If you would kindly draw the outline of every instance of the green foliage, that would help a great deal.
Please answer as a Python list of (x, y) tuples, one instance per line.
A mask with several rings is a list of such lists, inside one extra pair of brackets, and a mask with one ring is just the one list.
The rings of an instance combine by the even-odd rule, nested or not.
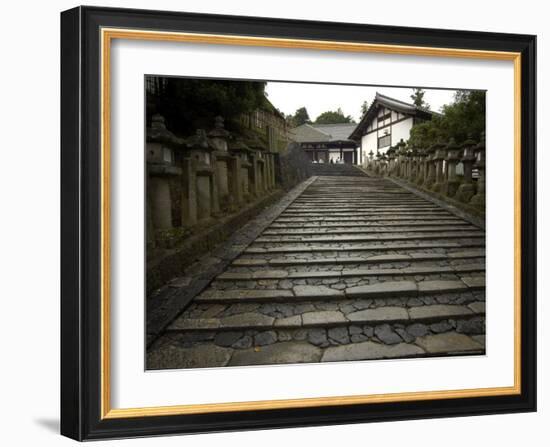
[(447, 142), (451, 137), (460, 143), (471, 137), (478, 141), (485, 130), (485, 91), (458, 91), (455, 95), (454, 102), (442, 107), (442, 116), (434, 115), (431, 121), (427, 121), (414, 125), (410, 133), (409, 144), (418, 147), (428, 147), (438, 141)]
[(361, 108), (361, 119), (365, 116), (368, 110), (369, 106), (368, 102), (366, 100), (362, 103)]
[(290, 127), (297, 127), (304, 124), (310, 124), (311, 122), (309, 115), (307, 111), (306, 107), (302, 107), (297, 109), (294, 115), (287, 115), (287, 121)]
[(148, 107), (148, 114), (159, 113), (165, 117), (167, 128), (179, 135), (187, 135), (195, 132), (198, 128), (208, 129), (213, 127), (215, 117), (219, 115), (224, 116), (226, 127), (231, 128), (239, 127), (239, 118), (242, 113), (251, 112), (258, 108), (269, 108), (269, 103), (265, 96), (265, 82), (215, 80), (174, 78), (165, 78), (165, 88), (158, 95), (147, 98)]
[(349, 123), (354, 123), (352, 116), (345, 116), (340, 108), (338, 108), (337, 111), (327, 111), (320, 114), (315, 120), (315, 124), (328, 124)]
[(418, 107), (421, 107), (425, 109), (429, 109), (430, 108), (429, 104), (424, 101), (425, 92), (423, 89), (419, 88), (413, 88), (413, 93), (410, 97), (412, 100), (414, 105)]

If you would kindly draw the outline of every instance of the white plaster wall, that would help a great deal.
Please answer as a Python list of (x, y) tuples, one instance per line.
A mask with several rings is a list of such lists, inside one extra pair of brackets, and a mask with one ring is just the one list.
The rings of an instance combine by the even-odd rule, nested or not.
[(364, 135), (361, 140), (361, 144), (363, 156), (363, 164), (365, 164), (368, 159), (369, 153), (372, 149), (372, 153), (376, 154), (377, 148), (377, 134), (378, 133), (374, 132), (369, 134)]
[(395, 145), (402, 139), (406, 142), (409, 138), (410, 134), (410, 130), (413, 124), (413, 119), (412, 117), (392, 125), (391, 135), (392, 135), (391, 139), (392, 143), (390, 144)]

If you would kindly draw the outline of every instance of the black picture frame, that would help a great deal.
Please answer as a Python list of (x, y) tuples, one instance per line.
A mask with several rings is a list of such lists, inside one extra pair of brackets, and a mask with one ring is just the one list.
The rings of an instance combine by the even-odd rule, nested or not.
[[(61, 344), (61, 434), (80, 440), (307, 426), (536, 411), (536, 36), (511, 34), (278, 19), (92, 7), (78, 7), (61, 13)], [(102, 418), (101, 349), (101, 197), (100, 170), (101, 106), (100, 63), (101, 45), (100, 28), (118, 28), (331, 41), (514, 52), (521, 54), (521, 393), (514, 395), (310, 407), (159, 416)]]

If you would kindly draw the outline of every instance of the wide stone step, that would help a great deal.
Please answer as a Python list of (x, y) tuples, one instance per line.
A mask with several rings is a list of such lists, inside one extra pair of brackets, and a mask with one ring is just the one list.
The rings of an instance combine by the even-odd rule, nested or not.
[(468, 278), (469, 284), (461, 280), (426, 280), (417, 283), (409, 280), (378, 282), (373, 284), (348, 287), (342, 290), (335, 289), (322, 285), (298, 285), (290, 289), (279, 290), (233, 289), (228, 290), (208, 289), (196, 298), (195, 302), (207, 303), (281, 302), (290, 302), (320, 300), (351, 299), (364, 299), (384, 297), (408, 297), (437, 292), (442, 294), (470, 290), (480, 290), (484, 288), (484, 278), (474, 281)]
[(307, 212), (299, 210), (288, 210), (282, 213), (280, 217), (349, 217), (372, 216), (391, 216), (395, 215), (404, 216), (414, 216), (423, 217), (424, 215), (429, 216), (447, 216), (451, 215), (449, 212), (441, 209), (427, 211), (419, 210), (404, 210), (402, 211), (393, 209), (391, 210), (356, 211), (342, 212), (335, 211), (327, 212), (319, 212), (317, 211)]
[(425, 324), (452, 319), (469, 319), (479, 316), (483, 316), (484, 312), (473, 310), (471, 306), (459, 305), (446, 305), (436, 304), (408, 308), (404, 307), (390, 306), (355, 311), (345, 314), (339, 310), (318, 310), (308, 311), (298, 315), (277, 318), (258, 312), (248, 312), (217, 318), (198, 318), (180, 317), (169, 326), (168, 331), (230, 331), (282, 329), (287, 330), (307, 328), (325, 328), (354, 325), (361, 326), (367, 325), (372, 326), (383, 324)]
[(400, 268), (374, 269), (344, 269), (340, 271), (316, 271), (318, 272), (304, 271), (270, 270), (260, 270), (252, 272), (224, 272), (216, 277), (216, 281), (233, 281), (265, 279), (285, 279), (332, 278), (349, 277), (390, 276), (431, 275), (429, 274), (450, 273), (481, 272), (485, 270), (485, 264), (459, 264), (461, 265), (441, 266), (420, 266)]
[(258, 243), (270, 243), (299, 242), (343, 242), (366, 241), (396, 241), (445, 239), (468, 238), (485, 238), (484, 232), (477, 230), (478, 231), (460, 232), (443, 232), (417, 233), (403, 232), (399, 234), (373, 235), (360, 235), (356, 234), (338, 235), (320, 235), (312, 236), (292, 235), (260, 236), (253, 242)]
[(420, 226), (416, 227), (401, 227), (393, 228), (384, 226), (367, 228), (354, 226), (355, 227), (338, 227), (292, 228), (270, 227), (263, 232), (261, 236), (285, 236), (296, 235), (300, 236), (305, 235), (333, 234), (337, 235), (346, 234), (369, 235), (375, 234), (378, 235), (382, 234), (401, 233), (413, 234), (418, 233), (429, 233), (437, 230), (440, 232), (460, 232), (462, 234), (474, 231), (481, 231), (473, 226), (456, 226), (424, 227)]
[(485, 250), (469, 250), (465, 251), (451, 252), (445, 254), (433, 253), (383, 254), (385, 255), (362, 256), (353, 256), (331, 257), (300, 259), (283, 257), (270, 259), (260, 258), (250, 258), (240, 257), (233, 261), (232, 265), (236, 266), (247, 267), (261, 266), (265, 265), (276, 266), (309, 265), (327, 264), (331, 265), (350, 264), (377, 264), (401, 262), (420, 261), (434, 261), (441, 260), (445, 261), (455, 259), (472, 259), (485, 257)]
[[(280, 217), (275, 220), (274, 223), (293, 223), (302, 222), (306, 223), (321, 222), (356, 222), (359, 224), (363, 222), (396, 222), (405, 221), (409, 222), (413, 219), (409, 216), (375, 216), (371, 217), (349, 216), (344, 216), (334, 217), (326, 216), (324, 217)], [(448, 223), (449, 222), (464, 221), (459, 218), (451, 215), (443, 217), (437, 216), (421, 215), (418, 220), (424, 221), (435, 221)]]
[(272, 231), (276, 229), (333, 229), (337, 228), (368, 229), (381, 229), (379, 230), (387, 229), (390, 231), (397, 230), (404, 227), (407, 228), (431, 228), (435, 230), (441, 227), (449, 226), (468, 229), (473, 228), (478, 229), (468, 222), (456, 219), (447, 219), (443, 220), (431, 221), (416, 220), (394, 221), (376, 221), (370, 220), (356, 221), (326, 222), (320, 221), (308, 223), (304, 222), (283, 223), (275, 222), (270, 225), (267, 231)]
[(279, 253), (304, 253), (327, 252), (369, 251), (388, 251), (411, 250), (427, 249), (446, 248), (476, 248), (485, 246), (484, 242), (476, 241), (447, 242), (430, 243), (404, 244), (394, 244), (388, 243), (383, 245), (379, 244), (344, 244), (336, 245), (332, 244), (320, 245), (295, 245), (271, 247), (249, 247), (244, 252), (248, 254)]

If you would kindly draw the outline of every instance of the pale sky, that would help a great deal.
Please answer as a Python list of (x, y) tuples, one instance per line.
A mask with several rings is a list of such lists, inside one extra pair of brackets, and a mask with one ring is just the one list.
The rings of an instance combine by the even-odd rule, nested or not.
[[(335, 111), (340, 107), (345, 115), (350, 115), (359, 123), (362, 102), (366, 100), (371, 104), (377, 91), (384, 95), (410, 103), (412, 102), (410, 96), (413, 92), (412, 88), (356, 86), (325, 84), (291, 83), (283, 82), (268, 82), (266, 88), (267, 97), (275, 107), (285, 114), (294, 114), (298, 108), (305, 106), (312, 121), (322, 112), (330, 110)], [(426, 93), (424, 99), (430, 106), (431, 110), (439, 112), (442, 106), (453, 102), (455, 90), (425, 89)]]

